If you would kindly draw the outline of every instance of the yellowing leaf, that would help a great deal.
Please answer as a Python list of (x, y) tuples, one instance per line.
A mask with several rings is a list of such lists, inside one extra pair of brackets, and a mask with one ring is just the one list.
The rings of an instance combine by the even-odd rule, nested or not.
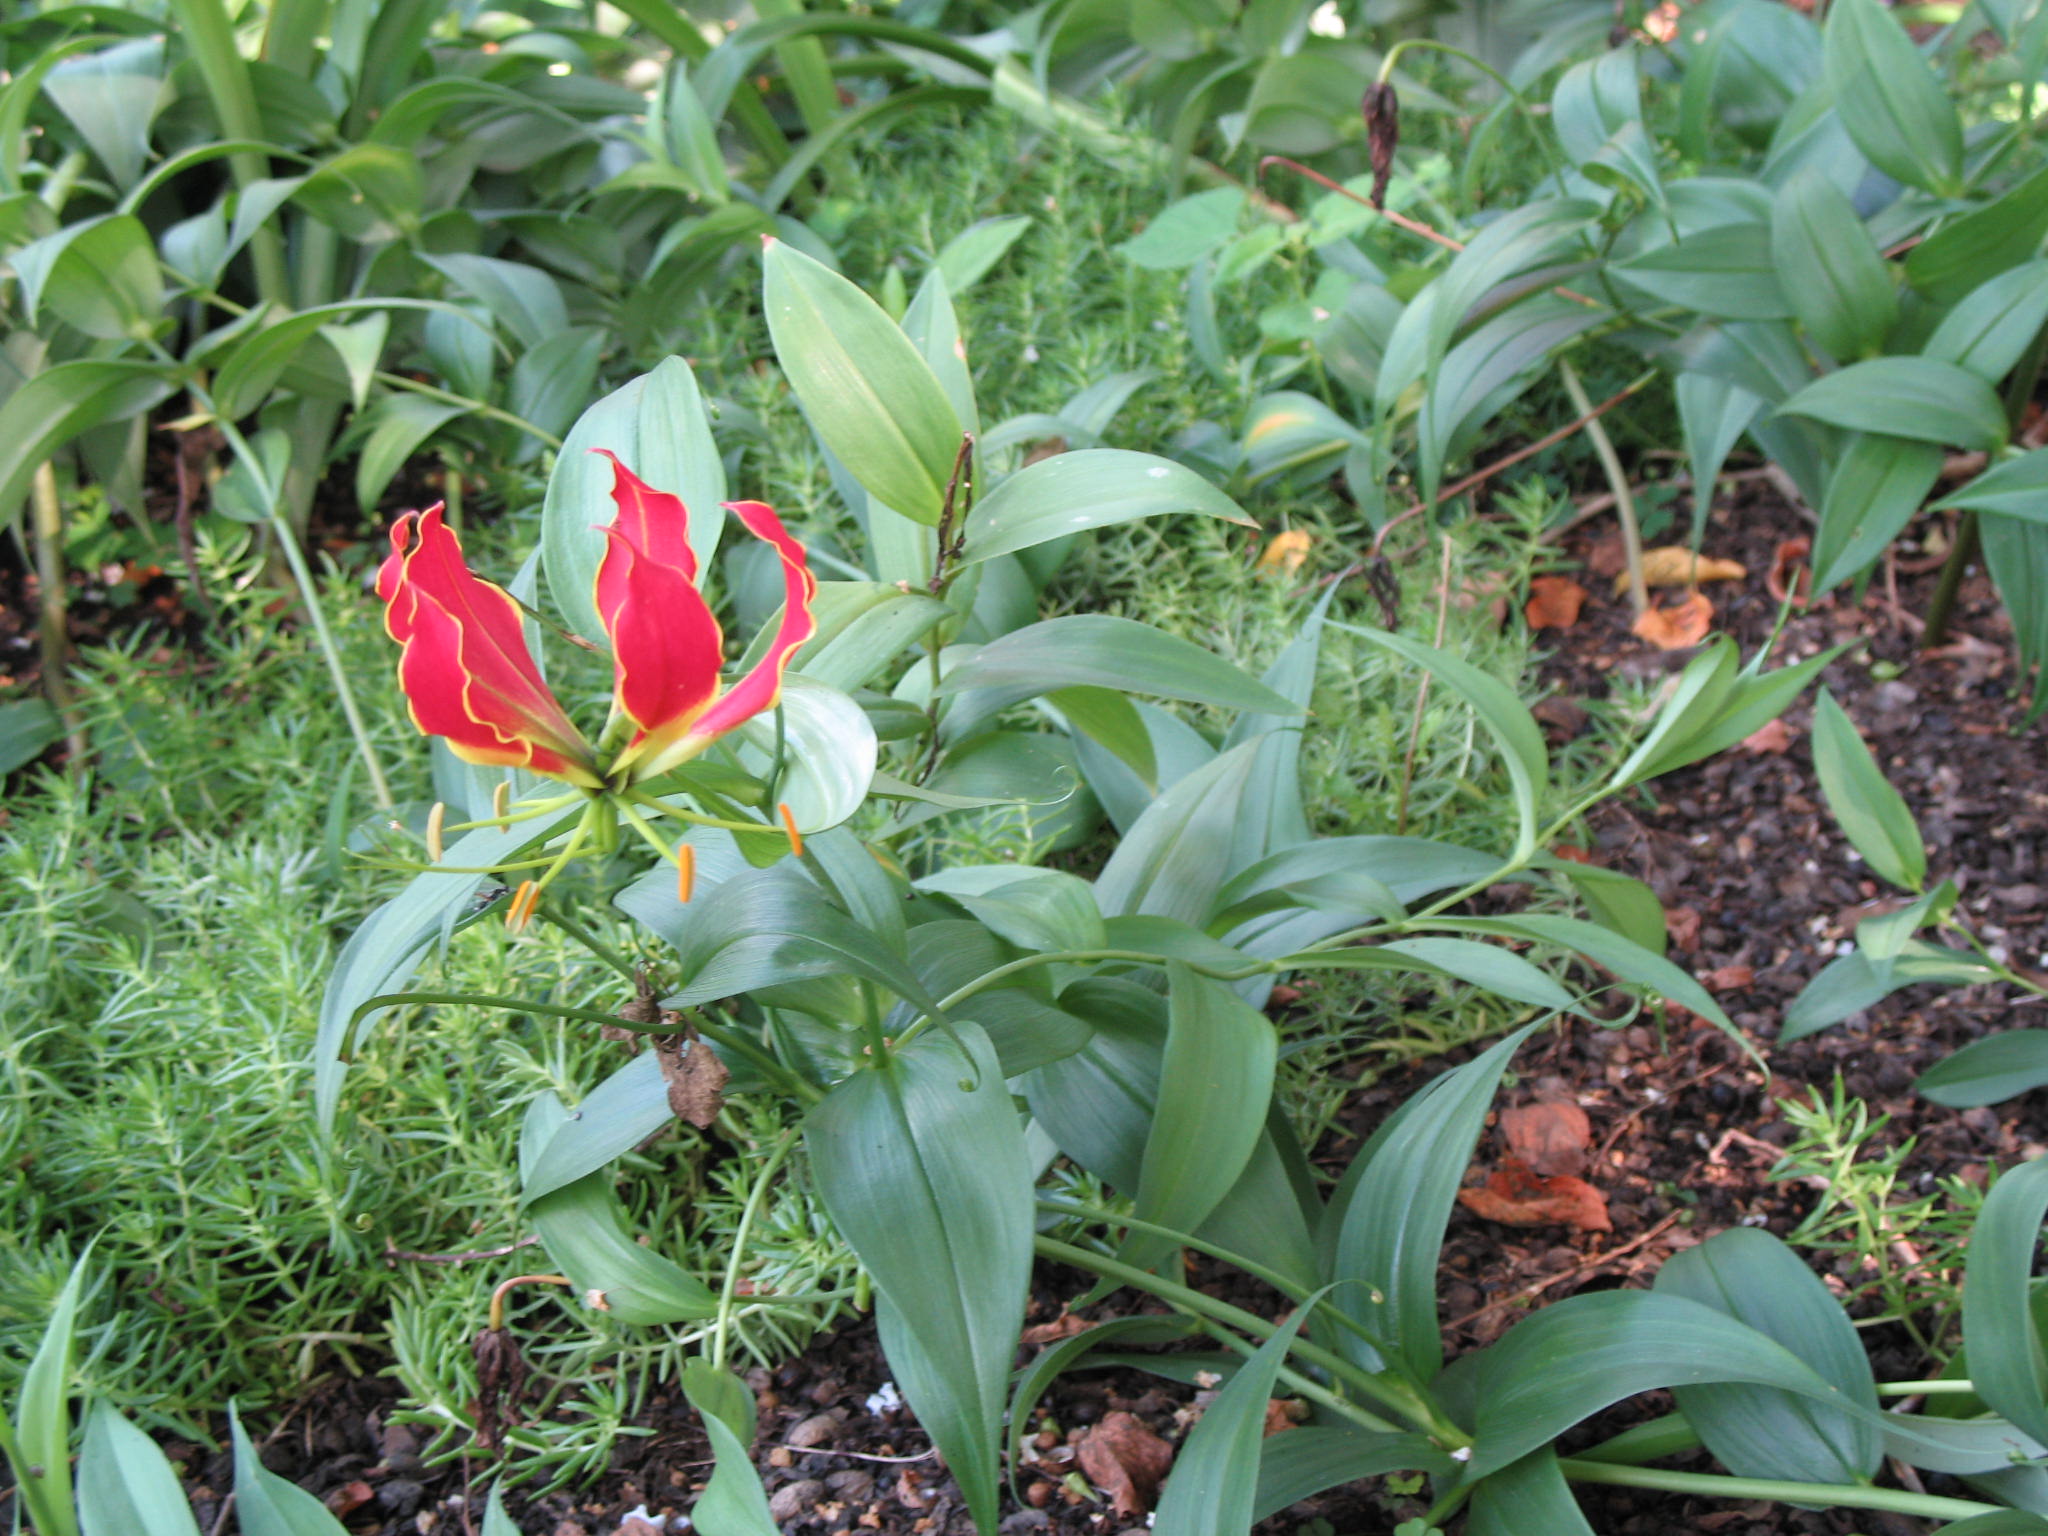
[(1259, 569), (1291, 576), (1304, 564), (1312, 543), (1311, 535), (1304, 530), (1295, 529), (1282, 532), (1269, 541), (1258, 562)]
[[(1718, 580), (1741, 580), (1747, 576), (1746, 568), (1736, 561), (1699, 556), (1685, 546), (1665, 546), (1645, 551), (1642, 561), (1643, 580), (1648, 587), (1686, 586)], [(1628, 577), (1624, 573), (1615, 577), (1615, 591), (1619, 594), (1626, 586)]]

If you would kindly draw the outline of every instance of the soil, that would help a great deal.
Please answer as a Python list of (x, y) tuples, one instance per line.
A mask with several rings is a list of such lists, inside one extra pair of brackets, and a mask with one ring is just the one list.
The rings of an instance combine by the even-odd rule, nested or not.
[[(1860, 866), (1822, 807), (1806, 744), (1811, 697), (1785, 715), (1785, 728), (1602, 808), (1587, 830), (1587, 859), (1646, 880), (1668, 907), (1674, 956), (1715, 991), (1769, 1068), (1699, 1019), (1647, 1014), (1612, 1030), (1570, 1023), (1525, 1048), (1503, 1106), (1568, 1098), (1587, 1118), (1584, 1180), (1603, 1196), (1611, 1232), (1504, 1226), (1458, 1209), (1443, 1254), (1441, 1299), (1453, 1353), (1488, 1344), (1532, 1307), (1590, 1289), (1645, 1285), (1671, 1253), (1737, 1224), (1789, 1235), (1817, 1201), (1807, 1184), (1770, 1175), (1796, 1128), (1779, 1106), (1837, 1082), (1886, 1119), (1864, 1156), (1913, 1140), (1904, 1192), (1931, 1192), (2048, 1150), (2048, 1100), (2037, 1094), (1989, 1110), (1945, 1111), (1912, 1095), (1913, 1077), (1958, 1046), (1995, 1028), (2048, 1023), (2042, 1004), (1995, 989), (1912, 989), (1841, 1025), (1786, 1047), (1774, 1043), (1783, 1009), (1865, 918), (1897, 898)], [(1823, 676), (1921, 822), (1933, 875), (1957, 881), (1967, 922), (2020, 966), (2048, 970), (2048, 727), (2019, 729), (2005, 619), (1981, 569), (1966, 581), (1952, 642), (1924, 654), (1917, 631), (1941, 552), (1903, 544), (1863, 599), (1839, 593), (1796, 612), (1781, 641), (1780, 662), (1850, 643)], [(756, 1459), (785, 1532), (950, 1536), (970, 1529), (953, 1486), (907, 1413), (875, 1398), (889, 1376), (869, 1326), (826, 1336), (800, 1359), (750, 1378), (762, 1412)], [(477, 1529), (482, 1508), (462, 1495), (489, 1475), (483, 1463), (423, 1466), (412, 1431), (388, 1424), (395, 1402), (388, 1382), (356, 1380), (299, 1405), (262, 1442), (265, 1464), (325, 1498), (359, 1536)], [(1076, 1473), (1076, 1442), (1117, 1413), (1176, 1443), (1199, 1408), (1197, 1390), (1126, 1371), (1064, 1377), (1045, 1404), (1056, 1426), (1018, 1478), (1025, 1502), (1006, 1506), (1005, 1532), (1100, 1536), (1146, 1529), (1141, 1507), (1114, 1508)], [(710, 1470), (709, 1449), (679, 1393), (657, 1396), (597, 1487), (512, 1504), (529, 1536), (644, 1536), (675, 1529)], [(1613, 534), (1594, 522), (1567, 540), (1567, 567), (1593, 594), (1543, 668), (1552, 695), (1539, 714), (1557, 742), (1576, 733), (1618, 680), (1672, 676), (1692, 653), (1656, 651), (1630, 634), (1626, 601), (1611, 594)], [(1735, 1536), (1926, 1530), (1918, 1522), (1582, 1487), (1585, 1515), (1606, 1536), (1699, 1531)], [(1747, 578), (1708, 586), (1719, 628), (1751, 651), (1767, 637), (1779, 609), (1764, 580), (1782, 543), (1807, 531), (1766, 479), (1751, 478), (1711, 518), (1705, 553), (1742, 562)], [(1377, 1536), (1421, 1508), (1394, 1489), (1366, 1483), (1299, 1504), (1260, 1529)], [(1333, 1171), (1392, 1109), (1465, 1052), (1362, 1085), (1316, 1158)], [(232, 1471), (209, 1447), (176, 1447), (202, 1530), (213, 1530)], [(1889, 1251), (1914, 1294), (1945, 1294), (1939, 1234), (1918, 1233)], [(1881, 1376), (1919, 1376), (1926, 1354), (1904, 1327), (1880, 1320), (1864, 1334)], [(1877, 1276), (1822, 1252), (1815, 1266), (1859, 1316), (1879, 1308)], [(1086, 1280), (1048, 1267), (1038, 1272), (1031, 1323), (1053, 1324)], [(1580, 1445), (1668, 1407), (1652, 1394), (1575, 1432)], [(1202, 1273), (1202, 1282), (1272, 1316), (1276, 1301), (1226, 1274)], [(1481, 1180), (1501, 1152), (1491, 1131), (1469, 1180)], [(1126, 1294), (1090, 1311), (1092, 1321), (1116, 1314)]]

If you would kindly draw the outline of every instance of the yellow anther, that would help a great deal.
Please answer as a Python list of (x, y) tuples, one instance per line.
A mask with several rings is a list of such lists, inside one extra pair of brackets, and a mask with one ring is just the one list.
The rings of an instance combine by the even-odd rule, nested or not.
[(793, 813), (787, 803), (778, 803), (777, 808), (793, 854), (799, 857), (803, 856), (804, 848), (802, 836), (797, 827)]
[(494, 786), (492, 803), (494, 820), (503, 821), (507, 815), (509, 800), (509, 781), (501, 780)]
[(442, 859), (444, 850), (443, 831), (447, 808), (445, 802), (436, 801), (430, 810), (426, 826), (426, 842), (430, 862), (439, 863)]
[(516, 934), (524, 930), (538, 904), (540, 889), (537, 881), (527, 880), (520, 884), (507, 908), (505, 921), (508, 931)]
[(676, 860), (678, 877), (677, 888), (679, 902), (688, 904), (693, 897), (696, 868), (695, 851), (693, 846), (683, 842), (676, 848)]

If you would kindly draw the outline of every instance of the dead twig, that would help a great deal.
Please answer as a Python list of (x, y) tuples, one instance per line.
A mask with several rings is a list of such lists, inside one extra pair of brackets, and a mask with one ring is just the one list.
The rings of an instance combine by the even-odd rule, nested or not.
[(1599, 1254), (1589, 1255), (1578, 1264), (1532, 1283), (1506, 1296), (1497, 1299), (1449, 1324), (1449, 1330), (1460, 1329), (1490, 1314), (1532, 1299), (1546, 1291), (1569, 1280), (1590, 1276), (1613, 1267), (1616, 1262), (1648, 1244), (1678, 1222), (1682, 1213), (1673, 1212), (1646, 1231), (1623, 1245)]

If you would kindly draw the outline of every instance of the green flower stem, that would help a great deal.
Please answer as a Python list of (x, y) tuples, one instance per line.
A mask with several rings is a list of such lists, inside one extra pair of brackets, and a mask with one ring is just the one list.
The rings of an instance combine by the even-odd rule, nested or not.
[(551, 908), (535, 913), (561, 930), (602, 962), (629, 981), (635, 980), (638, 974), (622, 954), (570, 919)]
[(1976, 1389), (1973, 1382), (1967, 1379), (1939, 1379), (1880, 1383), (1876, 1389), (1881, 1396), (1903, 1397), (1908, 1396), (1962, 1396), (1975, 1395)]
[[(1266, 1340), (1278, 1331), (1278, 1325), (1192, 1289), (1103, 1255), (1041, 1235), (1033, 1239), (1036, 1252), (1043, 1257), (1144, 1290), (1190, 1314)], [(1421, 1394), (1405, 1384), (1360, 1370), (1355, 1364), (1307, 1340), (1297, 1339), (1291, 1352), (1320, 1367), (1451, 1447), (1468, 1444), (1471, 1437), (1443, 1420)], [(1284, 1369), (1282, 1375), (1293, 1388), (1374, 1433), (1401, 1433), (1401, 1427), (1364, 1410), (1318, 1384)]]
[(562, 447), (562, 439), (514, 413), (488, 403), (397, 374), (379, 370), (373, 376), (378, 382), (446, 403), (462, 406), (473, 413), (505, 424), (533, 437), (548, 447), (558, 450)]
[[(1036, 1203), (1042, 1211), (1086, 1217), (1110, 1225), (1118, 1225), (1164, 1237), (1183, 1247), (1188, 1247), (1241, 1269), (1297, 1303), (1304, 1302), (1310, 1292), (1298, 1283), (1239, 1253), (1208, 1243), (1193, 1235), (1125, 1214), (1120, 1214), (1057, 1197), (1039, 1196)], [(1353, 1318), (1333, 1309), (1330, 1314), (1340, 1325), (1380, 1353), (1385, 1345)]]
[(526, 808), (519, 810), (508, 809), (504, 815), (445, 825), (442, 829), (444, 835), (488, 828), (506, 828), (513, 824), (538, 819), (561, 809), (585, 792), (580, 790), (536, 802), (518, 802)]
[(1756, 1479), (1609, 1464), (1565, 1457), (1558, 1463), (1566, 1478), (1578, 1482), (1651, 1489), (1742, 1501), (1764, 1500), (1830, 1507), (1884, 1510), (1911, 1516), (1952, 1521), (1999, 1512), (2002, 1507), (1969, 1500), (1857, 1485), (1820, 1484), (1786, 1480)]
[(659, 1029), (632, 1025), (612, 1012), (539, 1003), (521, 997), (480, 994), (425, 992), (401, 992), (381, 995), (370, 999), (355, 1010), (358, 1016), (376, 1009), (416, 1004), (465, 1005), (502, 1008), (506, 1011), (631, 1030), (637, 1033), (660, 1033)]
[(787, 1156), (795, 1147), (799, 1133), (797, 1126), (790, 1126), (780, 1137), (758, 1173), (734, 1234), (722, 1287), (713, 1335), (711, 1361), (714, 1369), (725, 1370), (729, 1351), (730, 1328), (741, 1268), (750, 1231), (768, 1191)]

